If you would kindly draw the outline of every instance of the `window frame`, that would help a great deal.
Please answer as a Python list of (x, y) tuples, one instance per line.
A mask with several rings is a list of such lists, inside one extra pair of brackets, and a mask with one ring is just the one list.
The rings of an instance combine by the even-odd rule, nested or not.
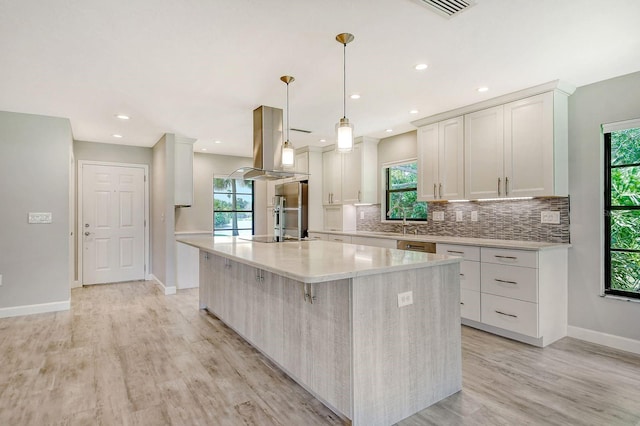
[(611, 204), (612, 196), (612, 170), (625, 167), (639, 167), (640, 163), (636, 163), (619, 165), (611, 165), (611, 150), (612, 134), (616, 129), (606, 129), (603, 131), (604, 143), (604, 241), (604, 294), (607, 296), (615, 296), (636, 299), (640, 299), (640, 291), (636, 292), (614, 289), (611, 288), (612, 256), (612, 252), (635, 253), (640, 253), (640, 250), (611, 248), (611, 213), (614, 211), (640, 211), (640, 206), (615, 206)]
[[(237, 195), (248, 195), (248, 194), (237, 191), (237, 181), (246, 181), (242, 179), (229, 179), (226, 177), (220, 178), (214, 176), (213, 181), (212, 195), (213, 199), (213, 213), (212, 217), (213, 225), (213, 234), (215, 235), (217, 229), (221, 231), (231, 231), (231, 236), (238, 236), (240, 235), (239, 231), (249, 231), (253, 236), (255, 228), (255, 188), (254, 181), (251, 181), (251, 210), (237, 210)], [(215, 217), (216, 213), (231, 213), (236, 215), (239, 213), (251, 213), (251, 228), (233, 228), (233, 227), (221, 229), (222, 228), (216, 228), (215, 221)], [(215, 198), (216, 194), (231, 194), (232, 202), (231, 202), (233, 209), (231, 210), (215, 210)], [(216, 191), (215, 181), (219, 179), (222, 180), (228, 180), (233, 181), (231, 185), (233, 190), (232, 192), (222, 192)]]
[[(416, 163), (417, 167), (417, 159), (411, 159), (407, 160), (384, 164), (382, 167), (383, 170), (382, 177), (384, 192), (385, 207), (382, 212), (383, 221), (393, 223), (402, 221), (402, 218), (393, 218), (388, 216), (391, 209), (390, 204), (391, 194), (394, 193), (416, 191), (416, 198), (417, 202), (428, 204), (427, 202), (417, 200), (418, 196), (417, 181), (415, 189), (403, 189), (391, 190), (389, 189), (390, 185), (389, 178), (390, 180), (390, 168), (396, 167), (408, 164)], [(406, 222), (411, 222), (424, 223), (428, 221), (428, 213), (426, 218), (406, 218)]]

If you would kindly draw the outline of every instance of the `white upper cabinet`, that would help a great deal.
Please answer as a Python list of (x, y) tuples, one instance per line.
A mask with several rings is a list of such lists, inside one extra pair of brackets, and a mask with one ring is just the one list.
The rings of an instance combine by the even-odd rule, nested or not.
[(192, 139), (179, 137), (175, 137), (174, 178), (174, 206), (191, 206), (193, 202), (193, 145), (197, 139)]
[(421, 201), (464, 199), (464, 118), (461, 116), (419, 128), (418, 131), (418, 196)]
[(498, 106), (465, 115), (465, 135), (464, 139), (465, 159), (465, 199), (494, 198), (505, 195), (503, 189), (504, 182), (504, 167), (503, 154), (504, 150), (503, 125), (503, 106)]
[(323, 204), (343, 204), (376, 203), (378, 195), (377, 190), (378, 180), (377, 139), (367, 138), (357, 138), (353, 150), (345, 154), (338, 153), (334, 150), (323, 152)]
[(560, 93), (548, 92), (465, 115), (465, 186), (467, 199), (507, 197), (564, 196), (568, 195), (567, 112), (567, 95)]

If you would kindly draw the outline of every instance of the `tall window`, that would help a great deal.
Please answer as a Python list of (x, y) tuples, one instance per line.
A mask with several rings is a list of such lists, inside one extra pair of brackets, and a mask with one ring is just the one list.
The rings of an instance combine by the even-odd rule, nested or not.
[(253, 235), (253, 182), (249, 181), (233, 179), (222, 179), (216, 178), (214, 181), (214, 235)]
[(427, 203), (417, 201), (417, 162), (408, 163), (393, 165), (386, 168), (386, 220), (401, 220), (406, 215), (406, 220), (419, 221), (427, 221)]
[(609, 294), (636, 298), (640, 298), (640, 127), (623, 129), (604, 132), (605, 147), (605, 294)]

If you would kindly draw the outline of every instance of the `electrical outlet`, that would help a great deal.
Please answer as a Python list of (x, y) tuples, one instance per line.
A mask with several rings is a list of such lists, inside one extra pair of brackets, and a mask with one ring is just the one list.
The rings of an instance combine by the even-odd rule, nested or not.
[(471, 221), (473, 222), (477, 222), (478, 220), (478, 211), (472, 211), (471, 214)]
[(463, 221), (463, 212), (461, 211), (456, 211), (456, 222), (460, 222)]
[(413, 302), (412, 291), (402, 293), (398, 293), (398, 307), (402, 307), (407, 306), (413, 304)]
[(560, 212), (558, 211), (542, 211), (541, 214), (541, 223), (546, 224), (560, 224)]
[(437, 211), (432, 213), (432, 220), (435, 221), (444, 221), (444, 212), (440, 211)]
[(29, 212), (28, 215), (28, 223), (31, 224), (48, 224), (52, 223), (52, 213), (50, 212)]

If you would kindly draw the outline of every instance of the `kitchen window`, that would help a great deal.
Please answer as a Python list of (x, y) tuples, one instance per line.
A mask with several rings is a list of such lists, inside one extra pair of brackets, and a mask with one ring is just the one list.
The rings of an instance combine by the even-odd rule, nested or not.
[(385, 219), (391, 221), (402, 220), (405, 215), (407, 220), (416, 221), (427, 221), (427, 203), (417, 201), (417, 162), (408, 162), (410, 163), (396, 164), (386, 167), (386, 210)]
[(252, 235), (254, 226), (253, 201), (254, 197), (253, 192), (253, 182), (239, 179), (227, 179), (215, 178), (213, 194), (214, 202), (214, 234), (234, 236), (243, 235)]
[(605, 294), (634, 298), (640, 298), (640, 120), (604, 126), (605, 158), (605, 212), (604, 216), (605, 234)]

